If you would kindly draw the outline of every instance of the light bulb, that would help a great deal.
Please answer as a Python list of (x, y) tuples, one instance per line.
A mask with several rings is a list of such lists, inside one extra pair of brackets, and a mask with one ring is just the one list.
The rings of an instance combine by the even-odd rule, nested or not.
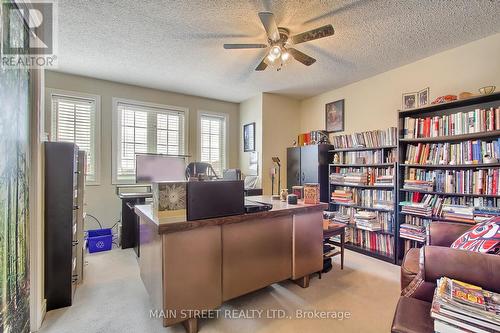
[(274, 63), (277, 58), (275, 57), (270, 53), (267, 57), (267, 58), (270, 63)]
[(282, 53), (281, 58), (283, 62), (287, 62), (289, 60), (290, 56), (290, 54), (286, 51)]
[(280, 57), (282, 52), (281, 53), (281, 49), (280, 47), (275, 45), (275, 46), (272, 47), (269, 53), (271, 55), (275, 58), (279, 58)]

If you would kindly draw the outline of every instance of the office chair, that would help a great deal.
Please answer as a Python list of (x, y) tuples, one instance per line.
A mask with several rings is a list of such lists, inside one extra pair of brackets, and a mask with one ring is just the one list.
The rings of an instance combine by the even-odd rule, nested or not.
[(201, 179), (208, 179), (210, 180), (219, 178), (216, 173), (211, 164), (204, 162), (192, 162), (187, 165), (185, 173), (186, 179), (188, 181), (191, 177), (195, 177)]

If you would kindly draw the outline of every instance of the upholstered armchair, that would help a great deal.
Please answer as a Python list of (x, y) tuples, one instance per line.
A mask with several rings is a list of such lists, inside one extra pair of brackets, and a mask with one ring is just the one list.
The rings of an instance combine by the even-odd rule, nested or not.
[(396, 333), (411, 333), (434, 332), (432, 319), (430, 315), (431, 304), (437, 280), (444, 276), (480, 286), (484, 289), (500, 293), (500, 255), (487, 254), (448, 248), (451, 244), (467, 230), (469, 226), (460, 224), (436, 222), (431, 224), (428, 245), (420, 249), (413, 249), (407, 252), (401, 268), (401, 279), (402, 295), (399, 300), (394, 317), (391, 332)]

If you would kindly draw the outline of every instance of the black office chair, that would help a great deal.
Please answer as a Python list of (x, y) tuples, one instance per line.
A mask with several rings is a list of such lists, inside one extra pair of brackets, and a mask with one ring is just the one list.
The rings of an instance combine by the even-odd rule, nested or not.
[(210, 179), (210, 180), (219, 178), (216, 173), (211, 164), (204, 162), (190, 162), (186, 168), (186, 180), (189, 180), (189, 178), (194, 177), (204, 179)]

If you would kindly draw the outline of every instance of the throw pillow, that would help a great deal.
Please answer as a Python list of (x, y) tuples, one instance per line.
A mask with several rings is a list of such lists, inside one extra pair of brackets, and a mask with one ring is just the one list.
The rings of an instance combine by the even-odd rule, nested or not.
[(500, 216), (486, 221), (476, 224), (451, 244), (451, 248), (466, 250), (483, 253), (487, 253), (500, 254)]

